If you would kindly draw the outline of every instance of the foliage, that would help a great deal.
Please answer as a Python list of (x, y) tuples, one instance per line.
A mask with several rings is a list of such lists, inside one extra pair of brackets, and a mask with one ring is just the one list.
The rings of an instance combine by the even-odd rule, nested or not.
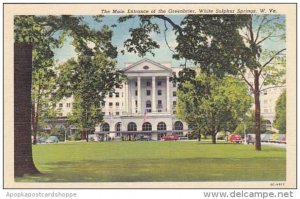
[(193, 130), (197, 130), (207, 134), (212, 135), (213, 143), (215, 142), (215, 135), (220, 131), (231, 131), (236, 128), (237, 125), (245, 113), (251, 106), (251, 99), (247, 94), (246, 85), (236, 78), (229, 76), (223, 78), (225, 79), (219, 79), (215, 76), (199, 72), (195, 78), (182, 84), (182, 89), (177, 91), (178, 95), (176, 112), (179, 119), (181, 119), (187, 123)]
[[(110, 40), (112, 33), (107, 26), (103, 26), (102, 30), (99, 31), (91, 29), (84, 21), (82, 16), (70, 16), (66, 15), (58, 16), (46, 16), (38, 15), (40, 16), (26, 15), (18, 15), (14, 17), (14, 37), (15, 47), (21, 51), (22, 46), (27, 46), (30, 51), (32, 46), (32, 53), (28, 53), (27, 58), (24, 57), (25, 60), (33, 60), (33, 69), (29, 68), (28, 71), (31, 72), (38, 68), (47, 68), (53, 65), (53, 53), (52, 49), (60, 47), (64, 40), (65, 36), (72, 37), (74, 42), (76, 52), (83, 52), (84, 55), (93, 56), (94, 51), (101, 52), (114, 59), (117, 55), (116, 47), (112, 46)], [(32, 160), (31, 147), (31, 137), (30, 124), (23, 125), (28, 130), (15, 130), (15, 136), (23, 136), (27, 143), (21, 140), (15, 142), (15, 146), (22, 145), (22, 147), (15, 147), (15, 172), (15, 176), (21, 176), (27, 173), (38, 173)], [(26, 83), (26, 85), (22, 85), (22, 91), (30, 97), (30, 93), (25, 88), (31, 88), (30, 83)], [(94, 20), (99, 21), (102, 16), (96, 16)], [(24, 108), (24, 112), (19, 114), (25, 115), (29, 112)], [(93, 47), (89, 48), (87, 45), (93, 43)], [(30, 120), (27, 115), (24, 121)], [(27, 105), (27, 101), (22, 103)], [(28, 103), (32, 100), (28, 99)], [(27, 151), (23, 151), (25, 147)], [(17, 154), (23, 154), (21, 156)]]
[(276, 102), (276, 106), (275, 111), (276, 111), (276, 115), (274, 123), (274, 127), (278, 129), (280, 133), (286, 133), (286, 89), (279, 97)]
[[(244, 136), (244, 129), (246, 132), (246, 134), (255, 134), (255, 114), (254, 110), (251, 110), (250, 113), (245, 114), (243, 119), (239, 125), (238, 125), (234, 131), (235, 134), (239, 134), (243, 136)], [(267, 128), (267, 120), (262, 117), (264, 116), (261, 116), (261, 124), (262, 122), (261, 129), (261, 133), (266, 133), (268, 131)]]
[(117, 69), (115, 65), (115, 61), (109, 58), (106, 54), (99, 52), (94, 53), (94, 56), (85, 55), (84, 52), (79, 51), (80, 53), (77, 62), (74, 58), (69, 60), (58, 68), (59, 73), (64, 75), (59, 75), (57, 97), (61, 98), (64, 96), (68, 97), (73, 96), (74, 102), (72, 113), (69, 117), (70, 121), (74, 124), (82, 131), (93, 131), (96, 124), (102, 122), (103, 117), (100, 105), (104, 100), (108, 92), (112, 92), (115, 87), (120, 87), (122, 82), (123, 75), (122, 72)]
[[(139, 27), (130, 31), (137, 30), (144, 26), (152, 27), (155, 23), (153, 19), (158, 18), (164, 21), (166, 31), (168, 29), (166, 24), (171, 25), (176, 35), (177, 45), (174, 52), (173, 58), (178, 59), (185, 59), (194, 62), (196, 66), (200, 67), (202, 71), (208, 74), (212, 74), (218, 77), (222, 77), (227, 74), (238, 75), (246, 82), (254, 96), (255, 108), (256, 113), (255, 117), (256, 150), (261, 150), (260, 135), (260, 127), (261, 123), (260, 118), (260, 94), (264, 89), (268, 89), (267, 85), (276, 86), (285, 83), (284, 77), (285, 71), (285, 47), (279, 48), (270, 47), (270, 42), (285, 43), (285, 20), (284, 16), (276, 15), (186, 15), (179, 24), (174, 23), (170, 17), (163, 15), (154, 15), (152, 16), (138, 16), (141, 22)], [(129, 46), (125, 41), (125, 47), (131, 52), (138, 52), (139, 55), (145, 55), (146, 51), (151, 52), (157, 46), (150, 42), (155, 42), (149, 36), (150, 31), (143, 31), (143, 37), (131, 37)], [(120, 22), (133, 18), (134, 16), (120, 17)], [(245, 77), (248, 73), (253, 75), (253, 82)], [(147, 48), (144, 46), (150, 43), (152, 45)], [(143, 38), (147, 37), (147, 43)], [(157, 30), (152, 29), (152, 33)]]
[(51, 128), (50, 136), (57, 136), (60, 142), (61, 141), (65, 141), (65, 133), (66, 129), (62, 128), (53, 128), (52, 130)]

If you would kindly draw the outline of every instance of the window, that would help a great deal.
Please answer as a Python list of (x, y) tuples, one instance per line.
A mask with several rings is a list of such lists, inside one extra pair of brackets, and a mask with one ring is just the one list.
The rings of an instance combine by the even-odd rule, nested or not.
[(176, 91), (173, 91), (173, 97), (176, 97)]
[(145, 70), (148, 70), (149, 68), (150, 67), (146, 65), (142, 68)]
[(115, 95), (118, 99), (119, 96), (119, 92), (116, 92)]
[(116, 102), (116, 107), (119, 107), (119, 102)]
[(70, 108), (71, 107), (71, 103), (67, 103), (67, 107)]
[(135, 106), (137, 106), (138, 105), (138, 101), (136, 99), (135, 101)]
[(110, 99), (112, 96), (113, 98), (113, 93), (111, 91), (109, 94)]
[(176, 101), (173, 101), (173, 108), (176, 108)]
[(166, 130), (166, 124), (164, 122), (160, 122), (159, 124), (158, 122), (157, 129), (158, 130)]
[(102, 107), (105, 107), (105, 101), (104, 101), (101, 103)]
[(263, 93), (265, 94), (263, 95), (267, 95), (268, 93), (266, 89)]
[(151, 86), (151, 82), (148, 82), (147, 80), (146, 85), (147, 86)]
[(62, 108), (63, 107), (63, 103), (59, 103), (59, 107)]
[(152, 126), (149, 122), (145, 122), (142, 126), (142, 130), (145, 131), (151, 131), (152, 130)]
[(146, 108), (151, 108), (151, 102), (152, 101), (148, 100), (146, 102)]
[(139, 91), (135, 90), (135, 96), (138, 96), (138, 92)]
[(102, 115), (105, 115), (105, 112), (102, 112)]
[(151, 91), (150, 90), (146, 90), (146, 95), (149, 96), (151, 95)]
[(109, 102), (109, 107), (112, 107), (113, 105), (113, 103), (111, 102)]
[(121, 114), (118, 112), (116, 112), (116, 116), (119, 116)]
[(64, 115), (62, 113), (58, 113), (58, 116), (61, 117)]
[(161, 80), (160, 82), (159, 80), (157, 83), (158, 86), (161, 86), (162, 84)]
[(115, 127), (116, 131), (121, 131), (121, 123), (119, 121), (116, 125), (116, 129)]
[(176, 87), (176, 83), (173, 82), (173, 87), (175, 88)]
[(162, 90), (158, 90), (157, 93), (158, 95), (162, 95)]
[(183, 123), (179, 121), (176, 121), (174, 125), (174, 129), (177, 130), (183, 130)]
[(119, 137), (120, 137), (120, 133), (117, 133), (116, 136)]
[(110, 131), (110, 127), (108, 123), (104, 123), (103, 125), (102, 123), (102, 130), (103, 132), (107, 132)]
[(135, 123), (134, 122), (130, 122), (127, 127), (127, 130), (130, 131), (137, 131), (137, 127)]
[(157, 108), (160, 109), (162, 108), (162, 100), (158, 100), (157, 103)]
[(176, 110), (175, 111), (174, 109), (173, 114), (176, 114)]
[(135, 80), (135, 85), (137, 88), (137, 82)]

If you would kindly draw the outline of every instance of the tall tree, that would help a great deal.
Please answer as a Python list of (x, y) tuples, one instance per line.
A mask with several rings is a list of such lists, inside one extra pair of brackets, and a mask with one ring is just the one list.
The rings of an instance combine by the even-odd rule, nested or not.
[(53, 91), (55, 90), (55, 86), (56, 82), (55, 80), (56, 76), (54, 71), (50, 68), (41, 68), (35, 67), (32, 73), (32, 89), (31, 94), (32, 100), (31, 113), (32, 117), (31, 121), (32, 125), (33, 143), (36, 144), (37, 140), (37, 134), (38, 130), (46, 125), (46, 121), (47, 119), (55, 117), (56, 113), (55, 108), (55, 100), (52, 96)]
[[(77, 45), (85, 46), (86, 42), (93, 42), (94, 38), (101, 38), (101, 42), (94, 42), (94, 49), (100, 48), (104, 51), (115, 56), (117, 54), (115, 49), (107, 38), (108, 34), (103, 34), (103, 32), (90, 29), (81, 16), (69, 16), (65, 15), (61, 16), (41, 16), (26, 15), (22, 16), (15, 16), (14, 21), (14, 60), (14, 77), (15, 81), (14, 87), (15, 122), (14, 139), (14, 164), (15, 176), (21, 176), (25, 174), (32, 174), (38, 172), (34, 165), (32, 158), (31, 133), (31, 104), (32, 106), (30, 91), (31, 93), (31, 85), (32, 66), (39, 67), (39, 64), (33, 64), (34, 60), (33, 57), (35, 51), (37, 59), (42, 62), (49, 59), (49, 57), (53, 57), (53, 47), (59, 47), (63, 40), (62, 39), (64, 35), (68, 35), (76, 39)], [(99, 21), (100, 16), (95, 16), (95, 20)], [(94, 53), (88, 48), (86, 53)], [(38, 48), (43, 49), (41, 51), (37, 50)], [(61, 37), (57, 37), (57, 35), (61, 35)], [(42, 44), (44, 47), (40, 48)]]
[(103, 120), (103, 117), (100, 104), (104, 101), (105, 97), (109, 92), (113, 92), (115, 87), (120, 87), (123, 79), (123, 73), (116, 68), (116, 62), (110, 58), (105, 54), (101, 52), (97, 52), (92, 56), (88, 56), (78, 55), (78, 62), (73, 59), (69, 60), (58, 68), (58, 72), (61, 74), (58, 79), (58, 97), (66, 96), (68, 97), (73, 96), (75, 104), (70, 117), (70, 121), (80, 129), (87, 141), (89, 132), (93, 131), (95, 126)]
[[(200, 67), (202, 71), (208, 74), (213, 74), (218, 77), (222, 77), (227, 74), (238, 75), (247, 83), (254, 96), (256, 117), (255, 118), (256, 150), (261, 151), (260, 127), (261, 123), (260, 118), (260, 93), (267, 88), (262, 86), (280, 84), (284, 73), (285, 59), (284, 51), (285, 47), (279, 49), (270, 47), (272, 40), (277, 39), (276, 43), (285, 42), (285, 25), (284, 18), (279, 15), (187, 15), (177, 25), (170, 17), (163, 15), (157, 15), (153, 16), (138, 16), (141, 22), (138, 28), (130, 28), (131, 38), (125, 41), (125, 46), (129, 52), (136, 52), (143, 57), (148, 51), (153, 53), (153, 49), (160, 47), (159, 44), (150, 37), (150, 33), (159, 33), (160, 31), (157, 25), (152, 19), (157, 18), (162, 19), (165, 25), (165, 30), (169, 29), (166, 24), (172, 27), (176, 35), (177, 46), (176, 46), (173, 57), (177, 59), (184, 59), (193, 61), (195, 65)], [(245, 77), (248, 72), (253, 75), (254, 82), (251, 82)], [(134, 17), (134, 16), (120, 17), (120, 23)]]
[(178, 117), (189, 124), (193, 129), (212, 136), (212, 143), (216, 144), (216, 134), (221, 131), (231, 131), (235, 129), (238, 124), (242, 119), (244, 114), (248, 111), (251, 105), (251, 97), (247, 95), (248, 90), (246, 85), (236, 78), (230, 76), (220, 79), (213, 75), (208, 75), (204, 73), (198, 73), (195, 78), (194, 78), (181, 84), (182, 89), (177, 90), (178, 96), (176, 112)]
[(286, 133), (286, 89), (279, 97), (276, 102), (276, 108), (275, 106), (276, 115), (274, 125), (275, 128), (279, 130), (280, 133)]

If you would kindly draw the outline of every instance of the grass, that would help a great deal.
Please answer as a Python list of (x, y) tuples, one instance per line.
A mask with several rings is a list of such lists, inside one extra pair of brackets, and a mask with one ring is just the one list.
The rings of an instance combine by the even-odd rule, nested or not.
[(29, 182), (127, 182), (146, 181), (150, 182), (161, 181), (274, 181), (285, 180), (286, 176), (286, 153), (285, 149), (263, 146), (263, 150), (260, 152), (255, 151), (253, 145), (234, 144), (221, 143), (214, 145), (209, 143), (189, 142), (95, 142), (87, 143), (84, 142), (80, 143), (68, 143), (41, 145), (37, 145), (33, 146), (34, 161), (37, 167), (42, 173), (41, 175), (31, 176), (25, 176), (21, 178), (17, 178), (16, 181)]

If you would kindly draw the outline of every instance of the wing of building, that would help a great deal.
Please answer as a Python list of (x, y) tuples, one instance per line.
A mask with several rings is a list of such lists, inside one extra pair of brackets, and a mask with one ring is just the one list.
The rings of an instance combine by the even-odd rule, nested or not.
[[(95, 138), (99, 140), (117, 139), (128, 140), (133, 140), (142, 137), (147, 137), (153, 140), (160, 140), (162, 136), (174, 134), (181, 135), (185, 135), (189, 132), (187, 124), (181, 121), (176, 118), (176, 93), (177, 87), (169, 81), (170, 77), (175, 73), (177, 74), (183, 68), (172, 68), (170, 63), (159, 63), (149, 59), (143, 59), (135, 63), (125, 64), (123, 71), (127, 78), (126, 82), (124, 82), (122, 88), (115, 88), (115, 92), (107, 95), (105, 102), (101, 104), (104, 117), (103, 123), (99, 124), (95, 127)], [(275, 103), (278, 97), (282, 92), (284, 88), (276, 88), (265, 91), (261, 96), (261, 102), (262, 116), (269, 121), (267, 126), (273, 131), (272, 124), (275, 118)], [(60, 110), (59, 117), (55, 125), (59, 120), (63, 124), (66, 119), (67, 114), (71, 113), (72, 107), (72, 102), (73, 98), (62, 99), (57, 108)], [(251, 73), (248, 73), (247, 78), (252, 83)], [(77, 129), (72, 125), (71, 132)]]
[[(169, 80), (172, 75), (179, 72), (181, 68), (172, 68), (170, 63), (158, 63), (152, 60), (147, 59), (143, 59), (135, 63), (128, 64), (122, 69), (127, 78), (126, 82), (124, 82), (122, 88), (115, 88), (115, 92), (107, 95), (105, 102), (101, 104), (104, 117), (104, 121), (95, 127), (95, 137), (100, 140), (120, 138), (124, 140), (133, 140), (142, 137), (148, 137), (153, 140), (160, 140), (162, 136), (174, 134), (181, 135), (186, 135), (188, 131), (188, 125), (176, 118), (176, 85), (173, 85)], [(60, 109), (59, 117), (64, 118), (72, 111), (72, 98), (62, 99), (57, 108)]]

